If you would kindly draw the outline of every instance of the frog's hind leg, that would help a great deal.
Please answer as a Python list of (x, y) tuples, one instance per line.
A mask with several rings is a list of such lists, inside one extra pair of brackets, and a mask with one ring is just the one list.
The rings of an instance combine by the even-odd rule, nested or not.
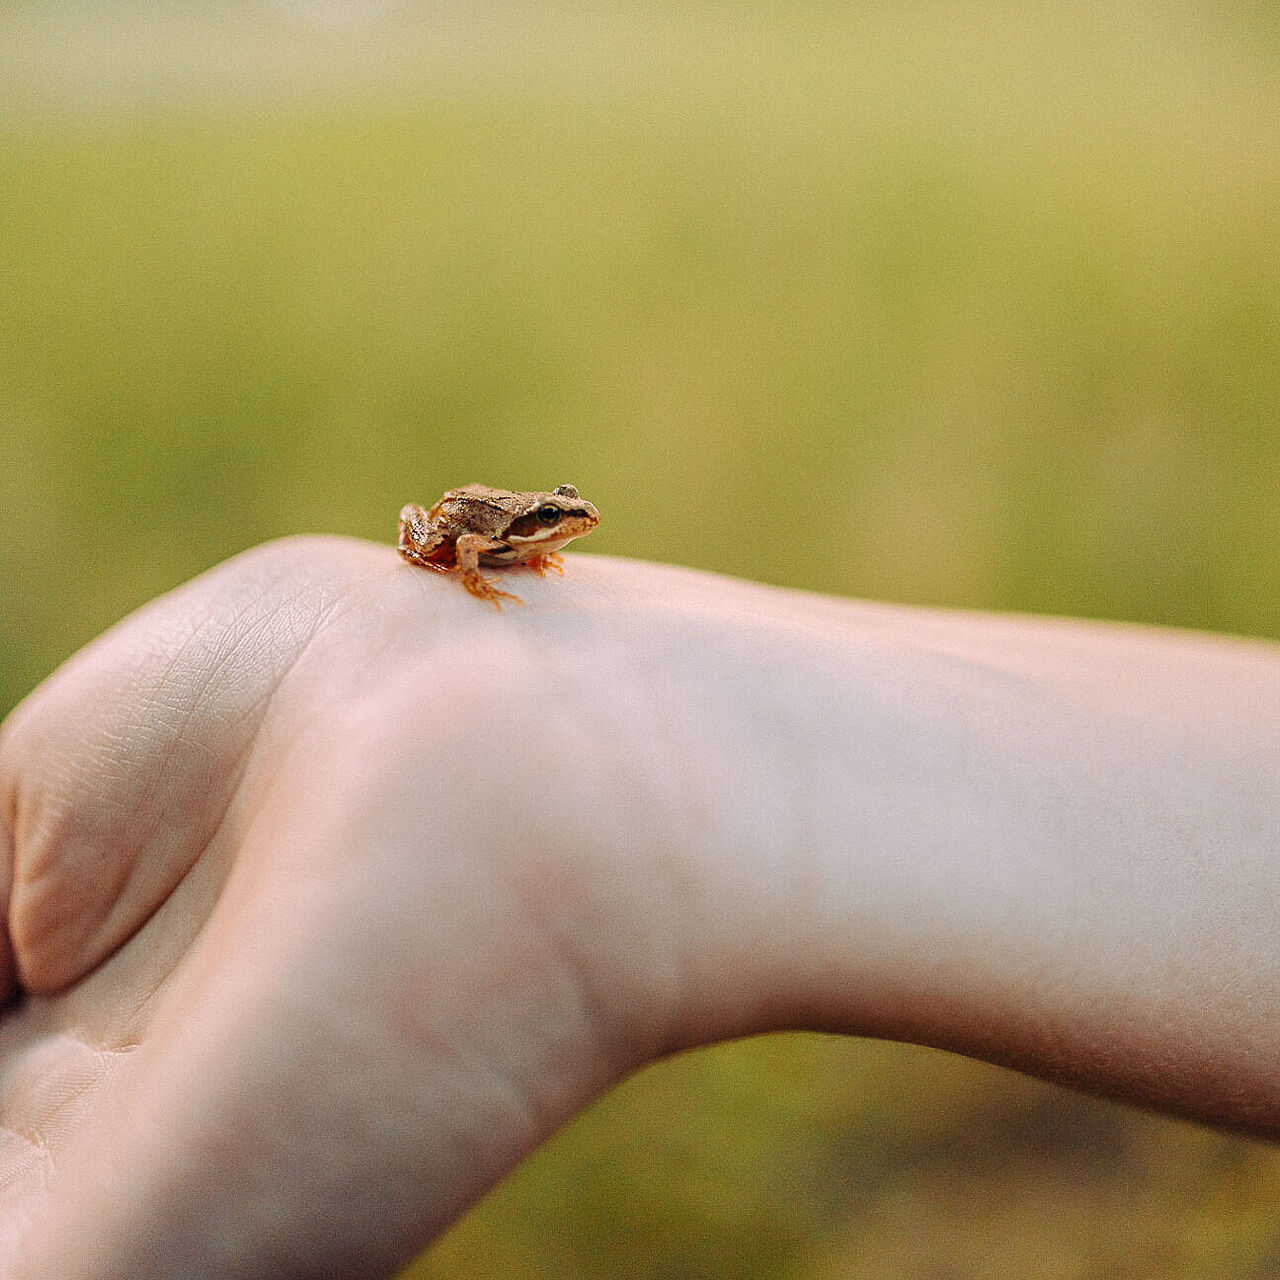
[(409, 503), (402, 508), (399, 518), (398, 550), (405, 559), (419, 566), (446, 572), (452, 567), (429, 558), (446, 540), (443, 534), (431, 532), (428, 512), (420, 504)]

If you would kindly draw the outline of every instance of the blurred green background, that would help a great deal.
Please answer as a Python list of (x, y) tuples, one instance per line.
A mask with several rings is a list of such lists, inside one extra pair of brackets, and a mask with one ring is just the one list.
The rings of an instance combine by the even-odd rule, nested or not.
[[(240, 549), (279, 534), (324, 529), (389, 541), (400, 504), (473, 480), (520, 489), (575, 482), (605, 515), (589, 550), (667, 560), (819, 591), (930, 603), (1111, 617), (1280, 635), (1280, 19), (1251, 0), (960, 4), (754, 0), (588, 5), (281, 0), (268, 3), (6, 3), (0, 28), (0, 711), (124, 611)], [(698, 1052), (649, 1070), (603, 1101), (520, 1170), (409, 1273), (418, 1280), (528, 1278), (1267, 1277), (1280, 1275), (1280, 1157), (1269, 1148), (1083, 1098), (940, 1053), (834, 1038), (786, 1036)]]

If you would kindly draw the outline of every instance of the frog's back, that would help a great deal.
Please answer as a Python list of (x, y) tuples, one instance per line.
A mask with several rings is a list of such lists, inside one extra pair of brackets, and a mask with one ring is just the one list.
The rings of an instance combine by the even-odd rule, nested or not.
[(460, 533), (468, 532), (494, 535), (505, 527), (509, 520), (509, 501), (520, 496), (478, 484), (473, 484), (447, 491), (430, 511), (429, 518), (434, 526), (445, 535), (451, 545)]

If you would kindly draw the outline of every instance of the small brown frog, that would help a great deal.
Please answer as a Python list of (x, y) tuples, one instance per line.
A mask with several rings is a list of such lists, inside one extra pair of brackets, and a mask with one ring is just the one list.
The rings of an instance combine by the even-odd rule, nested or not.
[(514, 492), (473, 484), (447, 492), (429, 511), (414, 502), (404, 506), (399, 515), (398, 551), (412, 564), (442, 572), (460, 569), (462, 584), (472, 595), (500, 606), (501, 597), (522, 603), (518, 597), (497, 588), (494, 580), (481, 575), (478, 567), (523, 564), (544, 575), (548, 568), (564, 573), (558, 551), (573, 539), (588, 533), (600, 522), (596, 507), (582, 499), (573, 485), (561, 485), (551, 492)]

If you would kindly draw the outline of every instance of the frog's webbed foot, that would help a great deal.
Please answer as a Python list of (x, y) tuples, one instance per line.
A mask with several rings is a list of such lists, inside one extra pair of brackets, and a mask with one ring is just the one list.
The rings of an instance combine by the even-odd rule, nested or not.
[(408, 503), (402, 509), (399, 516), (399, 529), (397, 549), (404, 558), (415, 565), (443, 572), (449, 571), (450, 565), (439, 563), (428, 558), (445, 542), (444, 534), (431, 532), (428, 512), (420, 504)]
[(500, 599), (507, 599), (519, 604), (525, 603), (519, 597), (497, 588), (495, 579), (486, 577), (474, 568), (465, 568), (461, 570), (462, 584), (468, 592), (477, 598), (491, 602), (501, 611)]
[(550, 569), (561, 575), (565, 572), (562, 559), (558, 553), (533, 556), (525, 562), (526, 566), (536, 572), (541, 576), (545, 576), (547, 570)]

